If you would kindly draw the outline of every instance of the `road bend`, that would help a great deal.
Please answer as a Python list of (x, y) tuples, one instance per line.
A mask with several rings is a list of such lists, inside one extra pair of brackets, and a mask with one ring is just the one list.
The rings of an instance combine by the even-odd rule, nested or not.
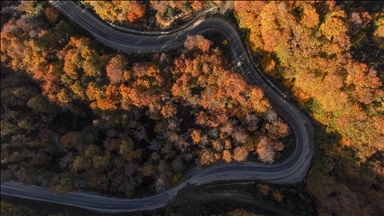
[(67, 16), (92, 34), (98, 40), (109, 47), (117, 49), (122, 52), (144, 54), (163, 52), (182, 47), (187, 36), (201, 34), (211, 30), (217, 31), (224, 35), (230, 44), (233, 60), (239, 71), (246, 79), (248, 83), (261, 87), (275, 110), (288, 122), (296, 138), (296, 145), (292, 154), (282, 162), (274, 164), (265, 164), (249, 162), (241, 163), (216, 163), (205, 169), (194, 168), (188, 178), (177, 186), (162, 193), (154, 196), (138, 199), (119, 199), (89, 194), (82, 192), (70, 192), (62, 196), (52, 193), (49, 189), (41, 187), (24, 185), (19, 182), (8, 182), (1, 184), (1, 194), (11, 196), (73, 206), (103, 212), (127, 212), (157, 209), (166, 205), (177, 195), (178, 191), (188, 184), (201, 185), (226, 180), (255, 180), (278, 184), (290, 184), (300, 182), (305, 178), (314, 154), (314, 142), (312, 125), (309, 119), (305, 114), (282, 97), (276, 89), (270, 86), (270, 81), (253, 65), (249, 55), (235, 28), (225, 20), (218, 18), (199, 19), (180, 29), (164, 34), (160, 34), (135, 31), (134, 33), (116, 29), (105, 23), (71, 1), (50, 1), (50, 3)]

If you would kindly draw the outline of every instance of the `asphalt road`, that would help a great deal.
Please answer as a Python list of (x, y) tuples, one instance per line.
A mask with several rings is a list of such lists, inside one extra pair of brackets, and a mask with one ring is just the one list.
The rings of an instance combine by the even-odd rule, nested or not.
[(284, 184), (290, 184), (302, 181), (305, 177), (310, 165), (314, 153), (313, 134), (312, 126), (307, 116), (283, 98), (276, 89), (271, 87), (266, 79), (259, 70), (254, 67), (246, 50), (235, 28), (223, 19), (213, 18), (201, 19), (179, 30), (166, 33), (150, 34), (143, 32), (133, 32), (117, 30), (101, 21), (85, 10), (79, 7), (73, 1), (50, 1), (50, 3), (89, 32), (98, 40), (106, 45), (126, 53), (156, 53), (174, 49), (182, 46), (187, 36), (199, 34), (212, 30), (218, 31), (226, 37), (231, 47), (233, 60), (238, 67), (238, 71), (245, 77), (250, 84), (260, 86), (276, 111), (289, 123), (296, 138), (296, 147), (290, 157), (281, 163), (269, 165), (258, 163), (216, 163), (206, 169), (196, 168), (189, 173), (189, 178), (181, 183), (176, 187), (157, 195), (141, 199), (118, 199), (92, 195), (81, 192), (71, 192), (63, 196), (55, 195), (45, 188), (34, 186), (26, 186), (17, 182), (8, 182), (1, 185), (1, 194), (18, 197), (68, 205), (105, 212), (121, 212), (147, 210), (155, 209), (164, 206), (174, 198), (179, 190), (187, 184), (200, 185), (225, 180), (258, 180), (271, 183)]

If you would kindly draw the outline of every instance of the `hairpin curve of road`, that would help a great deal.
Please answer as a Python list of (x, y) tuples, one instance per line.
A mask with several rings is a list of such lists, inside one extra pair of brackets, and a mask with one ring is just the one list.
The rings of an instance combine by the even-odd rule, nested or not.
[(283, 162), (270, 165), (250, 162), (240, 163), (215, 163), (206, 169), (200, 170), (194, 169), (187, 175), (188, 179), (176, 186), (160, 194), (140, 199), (119, 199), (89, 194), (82, 192), (70, 192), (62, 196), (54, 194), (47, 188), (35, 186), (26, 186), (19, 182), (8, 182), (1, 184), (1, 194), (11, 196), (73, 206), (103, 212), (127, 212), (147, 210), (151, 210), (162, 207), (171, 202), (180, 190), (188, 184), (195, 185), (201, 185), (226, 180), (236, 180), (240, 181), (255, 180), (278, 184), (290, 184), (302, 181), (305, 177), (310, 166), (314, 153), (314, 138), (312, 125), (308, 117), (296, 107), (289, 103), (279, 89), (270, 82), (258, 69), (253, 66), (251, 56), (247, 51), (234, 27), (224, 19), (216, 18), (199, 18), (179, 29), (171, 31), (166, 34), (160, 32), (156, 33), (122, 31), (122, 27), (116, 29), (97, 18), (71, 1), (50, 1), (50, 3), (67, 16), (92, 34), (98, 40), (104, 44), (125, 53), (137, 53), (141, 54), (162, 52), (182, 47), (187, 36), (200, 34), (212, 30), (217, 31), (224, 35), (230, 44), (233, 60), (239, 71), (247, 80), (249, 84), (256, 85), (262, 88), (265, 95), (271, 103), (273, 108), (289, 123), (296, 139), (296, 146), (292, 154)]

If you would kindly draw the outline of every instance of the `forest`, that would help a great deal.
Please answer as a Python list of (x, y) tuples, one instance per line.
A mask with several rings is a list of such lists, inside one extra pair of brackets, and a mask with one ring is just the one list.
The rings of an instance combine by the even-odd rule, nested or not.
[[(249, 85), (232, 67), (230, 57), (225, 50), (226, 42), (200, 35), (187, 37), (183, 48), (172, 52), (143, 56), (122, 54), (100, 44), (86, 32), (44, 1), (24, 1), (20, 4), (2, 9), (1, 24), (1, 181), (12, 180), (48, 187), (60, 195), (72, 190), (88, 190), (129, 197), (161, 192), (179, 183), (192, 166), (206, 167), (215, 162), (239, 162), (253, 160), (269, 164), (279, 160), (291, 135), (289, 126), (271, 107), (261, 88)], [(255, 65), (290, 95), (290, 101), (309, 113), (316, 129), (315, 158), (305, 183), (295, 186), (309, 194), (308, 203), (314, 202), (318, 215), (384, 215), (384, 209), (379, 200), (384, 200), (384, 59), (384, 17), (383, 6), (374, 2), (296, 1), (235, 1), (226, 15), (244, 36), (246, 44), (260, 64)], [(89, 9), (105, 21), (143, 30), (167, 29), (185, 17), (189, 18), (206, 8), (223, 1), (152, 1), (144, 2), (112, 1), (108, 2), (78, 1), (81, 6)], [(287, 202), (283, 195), (269, 191), (285, 191), (285, 197), (293, 197), (293, 190), (274, 189), (275, 185), (257, 184), (255, 196), (268, 197), (279, 204)]]
[(144, 30), (150, 28), (151, 30), (169, 28), (176, 22), (180, 22), (179, 18), (184, 20), (192, 17), (206, 8), (215, 5), (215, 3), (211, 1), (148, 1), (148, 3), (132, 1), (95, 1), (83, 0), (79, 2), (87, 8), (91, 8), (99, 17), (108, 22), (130, 27), (141, 28)]
[(242, 162), (247, 160), (249, 154), (257, 155), (258, 160), (264, 163), (274, 163), (276, 152), (284, 150), (283, 139), (290, 134), (290, 129), (271, 107), (260, 88), (248, 85), (242, 76), (230, 69), (229, 60), (214, 43), (200, 35), (188, 37), (179, 53), (161, 53), (150, 56), (145, 60), (133, 55), (124, 55), (104, 47), (93, 39), (76, 33), (72, 21), (65, 20), (55, 9), (44, 3), (40, 12), (34, 11), (9, 20), (2, 26), (1, 37), (2, 85), (2, 133), (2, 181), (13, 179), (29, 184), (45, 186), (60, 194), (77, 189), (124, 193), (131, 197), (138, 188), (147, 188), (146, 191), (161, 192), (178, 183), (189, 168), (195, 166), (206, 166), (217, 161), (229, 162), (233, 161)]
[(319, 214), (332, 215), (380, 215), (384, 213), (383, 205), (379, 200), (384, 200), (384, 95), (383, 83), (384, 79), (383, 65), (384, 23), (383, 5), (375, 2), (366, 3), (348, 2), (337, 4), (333, 1), (315, 2), (285, 2), (271, 1), (239, 2), (234, 3), (234, 13), (240, 27), (247, 35), (247, 44), (256, 55), (261, 56), (261, 66), (268, 75), (274, 78), (293, 94), (296, 101), (311, 114), (319, 129), (316, 135), (316, 156), (307, 180), (307, 190), (314, 198), (317, 204)]

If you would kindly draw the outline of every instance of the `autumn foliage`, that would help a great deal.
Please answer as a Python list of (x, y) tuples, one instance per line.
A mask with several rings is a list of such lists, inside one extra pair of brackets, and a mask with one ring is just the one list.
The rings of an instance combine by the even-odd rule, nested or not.
[(90, 5), (97, 15), (111, 23), (121, 23), (119, 24), (128, 23), (134, 23), (142, 21), (145, 19), (146, 5), (133, 1), (92, 1), (84, 0), (83, 3)]
[[(376, 206), (374, 201), (368, 199), (371, 195), (378, 200), (382, 199), (383, 186), (378, 187), (377, 192), (368, 189), (370, 185), (383, 185), (383, 171), (377, 166), (383, 158), (384, 140), (384, 132), (378, 121), (382, 121), (384, 91), (382, 81), (382, 68), (362, 62), (357, 58), (353, 58), (352, 47), (356, 46), (351, 39), (359, 35), (364, 35), (369, 23), (375, 25), (372, 39), (382, 50), (382, 44), (376, 42), (381, 41), (382, 19), (378, 13), (369, 13), (362, 7), (344, 10), (342, 5), (337, 5), (334, 1), (318, 2), (280, 2), (276, 1), (262, 2), (245, 2), (239, 1), (234, 4), (235, 13), (240, 27), (249, 31), (247, 43), (254, 52), (263, 56), (262, 63), (264, 70), (272, 76), (282, 80), (284, 85), (292, 91), (298, 101), (303, 104), (317, 121), (326, 128), (326, 133), (338, 135), (340, 139), (320, 137), (321, 142), (319, 146), (320, 152), (324, 151), (323, 157), (310, 172), (308, 189), (318, 201), (322, 214), (367, 214), (378, 215), (384, 208)], [(267, 143), (261, 138), (261, 144)], [(360, 187), (354, 183), (359, 182)]]
[(144, 19), (145, 11), (146, 10), (145, 5), (140, 4), (138, 3), (132, 2), (128, 11), (127, 12), (127, 18), (130, 23), (135, 23), (143, 19)]
[[(229, 62), (220, 49), (201, 35), (187, 37), (182, 54), (159, 53), (152, 56), (152, 61), (134, 61), (132, 56), (109, 53), (97, 42), (77, 34), (69, 24), (54, 17), (55, 10), (47, 9), (45, 18), (24, 16), (10, 20), (3, 26), (1, 34), (1, 62), (15, 71), (6, 76), (12, 82), (1, 91), (4, 102), (2, 128), (2, 160), (10, 169), (4, 169), (5, 176), (27, 183), (42, 184), (61, 194), (74, 188), (121, 192), (131, 196), (144, 182), (159, 193), (179, 182), (187, 166), (194, 164), (206, 166), (217, 161), (240, 162), (247, 161), (249, 154), (256, 154), (261, 162), (271, 163), (276, 159), (265, 152), (276, 152), (285, 149), (281, 142), (289, 133), (289, 127), (273, 111), (261, 88), (249, 85), (241, 75), (229, 69)], [(29, 81), (17, 82), (15, 75), (29, 77)], [(257, 143), (260, 138), (267, 140), (264, 144)], [(131, 6), (135, 3), (122, 3)], [(279, 149), (274, 146), (280, 142)]]
[[(74, 189), (121, 192), (130, 197), (144, 184), (154, 192), (162, 192), (180, 181), (186, 168), (196, 164), (206, 166), (217, 161), (242, 162), (254, 155), (261, 163), (274, 163), (284, 149), (290, 129), (271, 107), (261, 88), (248, 85), (242, 76), (231, 70), (230, 62), (216, 45), (202, 36), (188, 36), (181, 52), (156, 54), (142, 61), (138, 56), (113, 53), (95, 41), (78, 34), (78, 30), (61, 18), (57, 10), (44, 3), (23, 0), (16, 8), (21, 14), (9, 20), (2, 16), (1, 43), (1, 102), (1, 170), (2, 180), (18, 180), (27, 184), (41, 185), (61, 194)], [(319, 215), (382, 215), (384, 171), (383, 167), (384, 131), (383, 81), (382, 58), (371, 60), (358, 52), (358, 46), (370, 46), (368, 51), (382, 56), (384, 32), (383, 12), (370, 12), (362, 7), (354, 8), (354, 4), (329, 1), (234, 1), (234, 10), (240, 29), (246, 32), (247, 44), (254, 53), (261, 56), (261, 66), (267, 74), (278, 79), (313, 118), (316, 128), (316, 156), (306, 181), (306, 188), (316, 202)], [(151, 22), (144, 16), (154, 10), (158, 27), (169, 27), (177, 19), (201, 11), (208, 3), (204, 1), (185, 2), (181, 1), (83, 1), (103, 19), (120, 24)], [(289, 194), (258, 183), (257, 188), (264, 197), (268, 197), (274, 202), (289, 209)]]
[(82, 2), (86, 5), (90, 6), (98, 16), (111, 23), (126, 24), (140, 24), (137, 26), (149, 25), (153, 25), (150, 20), (147, 19), (146, 14), (148, 10), (156, 12), (155, 16), (157, 27), (164, 28), (168, 28), (176, 19), (187, 19), (196, 13), (200, 12), (208, 2), (206, 1), (163, 1), (153, 0), (145, 2), (135, 1), (93, 1), (83, 0)]

